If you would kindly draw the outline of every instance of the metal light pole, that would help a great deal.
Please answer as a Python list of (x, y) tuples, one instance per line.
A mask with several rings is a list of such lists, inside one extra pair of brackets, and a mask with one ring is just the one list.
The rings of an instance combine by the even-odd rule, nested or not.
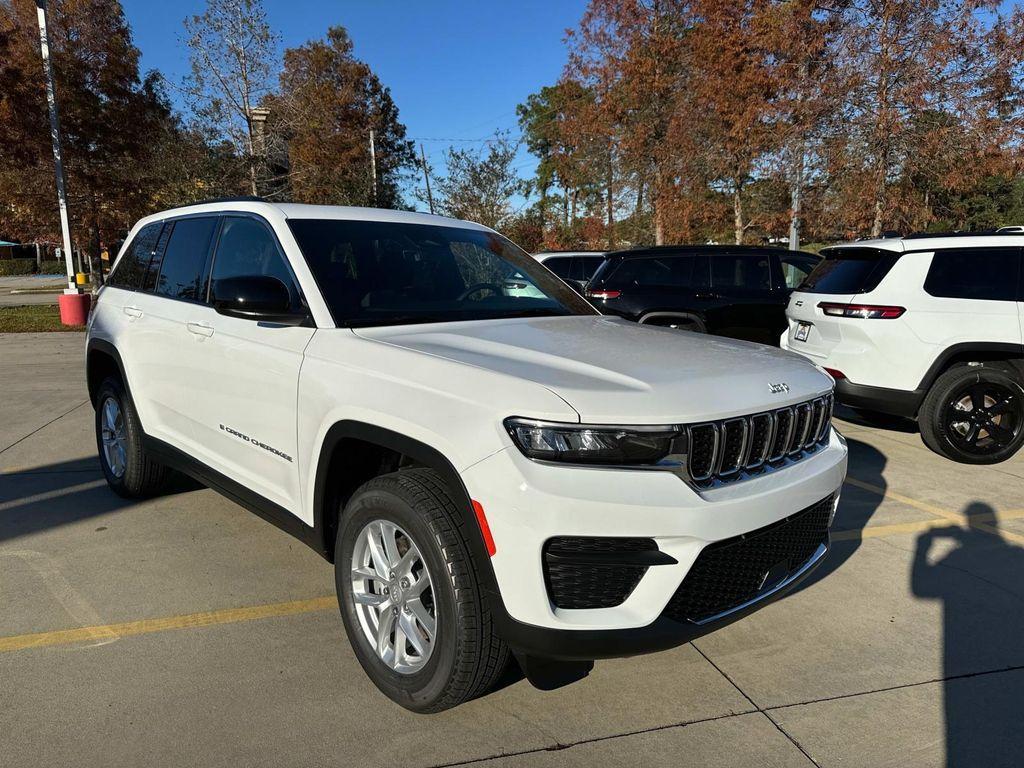
[(373, 129), (370, 129), (369, 134), (369, 141), (371, 168), (373, 203), (376, 207), (377, 204), (377, 174), (376, 163), (375, 140), (375, 134)]
[(55, 166), (56, 181), (65, 260), (69, 287), (64, 292), (70, 294), (77, 294), (78, 290), (76, 286), (71, 241), (60, 140), (60, 129), (53, 74), (49, 58), (47, 27), (46, 0), (36, 0), (38, 21), (40, 29), (41, 52), (46, 80), (46, 88)]

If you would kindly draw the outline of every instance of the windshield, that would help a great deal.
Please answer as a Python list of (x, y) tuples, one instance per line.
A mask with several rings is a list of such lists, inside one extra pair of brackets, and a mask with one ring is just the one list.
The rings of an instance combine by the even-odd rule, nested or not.
[(289, 219), (289, 225), (305, 257), (337, 325), (351, 327), (522, 317), (593, 314), (597, 312), (580, 296), (518, 247), (496, 233), (466, 228), (416, 224), (319, 219)]

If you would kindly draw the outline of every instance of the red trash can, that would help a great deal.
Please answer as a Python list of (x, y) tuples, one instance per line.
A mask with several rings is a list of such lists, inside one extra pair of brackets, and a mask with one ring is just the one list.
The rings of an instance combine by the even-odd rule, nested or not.
[(58, 302), (62, 324), (70, 326), (86, 326), (91, 304), (91, 294), (87, 293), (81, 294), (62, 294), (58, 296)]

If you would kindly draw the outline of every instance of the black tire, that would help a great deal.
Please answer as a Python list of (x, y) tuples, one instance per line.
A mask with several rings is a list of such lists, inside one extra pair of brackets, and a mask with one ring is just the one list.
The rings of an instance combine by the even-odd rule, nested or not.
[[(476, 566), (463, 536), (480, 533), (462, 531), (462, 518), (447, 486), (434, 470), (415, 468), (375, 478), (357, 489), (343, 511), (336, 540), (335, 569), (338, 600), (345, 627), (358, 661), (374, 684), (393, 701), (412, 711), (426, 713), (446, 710), (487, 692), (509, 664), (509, 649), (496, 633), (482, 591)], [(432, 605), (437, 617), (434, 648), (418, 671), (399, 673), (385, 663), (371, 644), (358, 617), (351, 576), (354, 547), (367, 525), (375, 520), (386, 520), (408, 534), (419, 550), (431, 577)]]
[[(119, 378), (109, 377), (101, 383), (96, 395), (95, 427), (98, 452), (101, 466), (108, 485), (115, 493), (126, 498), (144, 498), (158, 494), (166, 486), (169, 470), (150, 456), (144, 448), (143, 432), (132, 400)], [(124, 459), (123, 468), (112, 466), (105, 452), (103, 426), (104, 410), (109, 399), (115, 403), (123, 419)]]
[(1011, 368), (994, 364), (957, 365), (941, 374), (932, 385), (919, 410), (918, 421), (923, 441), (932, 450), (954, 461), (971, 464), (993, 464), (1007, 460), (1015, 454), (1024, 442), (1024, 389), (1019, 375)]

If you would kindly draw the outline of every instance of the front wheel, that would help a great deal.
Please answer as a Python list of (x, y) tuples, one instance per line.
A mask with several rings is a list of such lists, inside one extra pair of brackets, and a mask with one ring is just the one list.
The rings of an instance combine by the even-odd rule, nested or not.
[(438, 712), (485, 693), (505, 669), (509, 656), (507, 645), (495, 634), (471, 554), (460, 532), (458, 508), (440, 476), (431, 469), (408, 469), (373, 479), (357, 490), (343, 510), (336, 542), (335, 560), (336, 584), (342, 616), (350, 642), (364, 671), (383, 693), (407, 709), (418, 712)]
[(920, 409), (918, 419), (922, 437), (926, 445), (934, 451), (957, 462), (975, 464), (991, 464), (1003, 461), (1014, 455), (1024, 442), (1024, 392), (1019, 377), (1009, 370), (986, 364), (956, 366), (941, 374), (931, 387)]

